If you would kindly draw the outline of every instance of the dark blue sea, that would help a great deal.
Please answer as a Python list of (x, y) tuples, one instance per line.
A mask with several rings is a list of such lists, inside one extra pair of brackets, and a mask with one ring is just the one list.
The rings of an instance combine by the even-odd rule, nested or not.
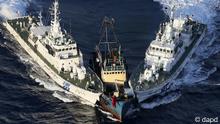
[[(84, 104), (79, 103), (77, 99), (70, 95), (65, 93), (52, 81), (48, 77), (14, 40), (12, 37), (1, 29), (0, 42), (0, 124), (94, 124), (99, 123), (104, 124), (108, 123), (112, 124), (116, 123), (106, 115), (94, 108)], [(215, 33), (216, 39), (211, 45), (207, 45), (212, 38), (212, 35), (206, 37), (182, 72), (166, 92), (157, 95), (134, 108), (135, 112), (131, 112), (127, 118), (123, 123), (136, 124), (197, 124), (196, 118), (202, 119), (197, 123), (201, 124), (203, 118), (210, 119), (219, 119), (212, 124), (220, 123), (220, 25), (220, 10), (217, 17), (213, 19), (215, 23)], [(116, 21), (115, 26), (115, 30), (122, 46), (130, 74), (144, 58), (146, 49), (151, 41), (154, 39), (159, 28), (159, 24), (167, 20), (168, 16), (164, 12), (160, 4), (151, 0), (60, 0), (61, 18), (62, 26), (73, 36), (84, 55), (85, 62), (88, 63), (96, 44), (99, 40), (100, 36), (100, 31), (102, 19), (106, 16), (113, 17)], [(28, 13), (33, 13), (43, 11), (43, 17), (48, 18), (48, 10), (53, 0), (36, 0), (30, 2), (30, 6), (27, 9)], [(5, 8), (0, 6), (0, 11)], [(14, 0), (4, 0), (9, 2)], [(49, 23), (46, 18), (45, 23)], [(208, 122), (203, 122), (209, 124)]]

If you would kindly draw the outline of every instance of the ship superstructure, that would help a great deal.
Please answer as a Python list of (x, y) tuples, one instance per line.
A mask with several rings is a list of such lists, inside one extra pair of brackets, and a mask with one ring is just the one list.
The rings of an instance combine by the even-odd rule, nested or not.
[(162, 24), (159, 33), (158, 33), (156, 38), (150, 45), (147, 50), (145, 54), (145, 67), (146, 67), (143, 75), (141, 76), (140, 81), (142, 80), (153, 81), (153, 82), (159, 79), (160, 74), (161, 73), (159, 72), (170, 73), (174, 66), (186, 50), (185, 48), (190, 46), (193, 41), (193, 32), (197, 30), (193, 31), (193, 27), (197, 24), (188, 18), (187, 20), (180, 19), (176, 19), (172, 20), (168, 23), (166, 23)]
[(97, 56), (96, 61), (98, 63), (100, 70), (100, 76), (104, 83), (121, 85), (123, 86), (126, 80), (126, 70), (125, 66), (124, 59), (121, 52), (121, 45), (120, 45), (116, 36), (114, 32), (114, 30), (113, 26), (114, 20), (109, 18), (105, 17), (103, 21), (103, 25), (101, 38), (97, 46), (96, 47)]
[[(197, 22), (192, 20), (189, 16), (185, 18), (171, 18), (169, 22), (164, 23), (160, 25), (160, 29), (156, 36), (156, 39), (152, 41), (146, 51), (145, 56), (144, 63), (142, 63), (132, 75), (129, 84), (133, 87), (134, 91), (138, 92), (157, 91), (156, 89), (160, 89), (169, 82), (176, 77), (183, 68), (186, 63), (188, 58), (192, 55), (195, 49), (202, 40), (205, 34), (206, 30), (206, 25)], [(152, 93), (147, 93), (149, 94), (145, 96), (147, 96)]]
[(70, 78), (77, 78), (81, 80), (85, 79), (86, 71), (86, 70), (83, 64), (83, 58), (82, 54), (78, 48), (75, 40), (69, 35), (65, 32), (62, 31), (60, 26), (59, 11), (58, 1), (56, 0), (53, 4), (53, 8), (51, 8), (51, 14), (52, 16), (51, 25), (46, 27), (42, 24), (41, 20), (38, 25), (34, 25), (33, 21), (30, 17), (29, 22), (31, 24), (32, 24), (30, 28), (30, 34), (29, 38), (35, 42), (31, 42), (35, 47), (47, 60), (58, 72), (59, 73), (65, 74), (69, 74)]
[(51, 78), (58, 84), (65, 89), (75, 94), (75, 95), (88, 101), (94, 105), (99, 100), (99, 96), (103, 90), (103, 86), (101, 81), (97, 75), (89, 68), (85, 68), (83, 61), (83, 55), (78, 47), (76, 42), (65, 30), (61, 28), (59, 14), (60, 16), (59, 5), (58, 0), (55, 0), (51, 8), (51, 23), (48, 27), (44, 25), (42, 19), (42, 15), (40, 12), (39, 17), (29, 16), (19, 18), (11, 20), (7, 20), (5, 24), (4, 24), (9, 31), (17, 40), (26, 51), (32, 56), (34, 60), (38, 62), (38, 63)]

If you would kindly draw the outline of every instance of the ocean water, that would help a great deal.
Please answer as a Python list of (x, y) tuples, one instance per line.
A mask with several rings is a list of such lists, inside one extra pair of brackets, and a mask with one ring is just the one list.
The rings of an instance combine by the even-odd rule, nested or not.
[[(194, 124), (196, 117), (205, 118), (220, 118), (220, 36), (220, 11), (212, 5), (217, 5), (218, 1), (200, 0), (203, 3), (194, 11), (194, 5), (186, 0), (179, 0), (179, 4), (184, 5), (181, 9), (176, 10), (176, 17), (180, 13), (187, 13), (199, 15), (194, 17), (202, 22), (207, 23), (212, 31), (208, 34), (191, 59), (179, 76), (172, 84), (166, 92), (157, 95), (134, 108), (129, 113), (124, 123), (139, 124)], [(71, 94), (62, 90), (51, 80), (47, 76), (39, 67), (9, 35), (1, 31), (0, 40), (0, 124), (7, 124), (16, 123), (24, 124), (39, 123), (43, 124), (70, 123), (78, 124), (115, 123), (107, 114), (101, 112), (85, 104), (78, 103), (78, 99)], [(100, 36), (99, 32), (102, 19), (106, 16), (112, 17), (116, 20), (115, 29), (118, 37), (121, 43), (128, 66), (130, 74), (144, 57), (145, 51), (150, 42), (154, 39), (160, 23), (168, 19), (169, 11), (165, 10), (167, 0), (156, 0), (157, 2), (150, 0), (110, 0), (106, 1), (100, 0), (60, 0), (62, 26), (74, 37), (83, 53), (85, 62), (88, 63), (88, 61)], [(53, 0), (0, 0), (0, 13), (1, 17), (13, 17), (17, 15), (19, 9), (19, 14), (32, 13), (42, 10), (45, 18), (48, 18), (48, 6), (49, 8)], [(206, 14), (198, 14), (199, 9)], [(48, 19), (44, 21), (48, 24)]]

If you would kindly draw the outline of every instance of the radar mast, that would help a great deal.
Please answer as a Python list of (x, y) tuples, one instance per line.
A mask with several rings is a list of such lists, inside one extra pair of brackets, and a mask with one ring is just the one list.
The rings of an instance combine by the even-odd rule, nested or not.
[(53, 37), (54, 38), (62, 37), (62, 33), (60, 25), (60, 19), (59, 17), (60, 13), (59, 8), (59, 4), (58, 0), (55, 0), (52, 6), (51, 11), (52, 9), (51, 14), (52, 18), (51, 23), (51, 34)]

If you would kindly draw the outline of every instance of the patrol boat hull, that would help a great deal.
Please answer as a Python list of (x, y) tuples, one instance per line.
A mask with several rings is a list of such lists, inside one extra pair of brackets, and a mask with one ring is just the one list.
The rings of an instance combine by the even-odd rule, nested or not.
[(166, 77), (165, 76), (165, 80), (156, 82), (151, 82), (153, 83), (149, 84), (149, 87), (145, 89), (139, 89), (138, 86), (140, 85), (133, 85), (139, 81), (139, 75), (140, 73), (144, 73), (145, 65), (145, 63), (144, 62), (140, 63), (138, 67), (136, 69), (132, 74), (129, 81), (129, 84), (132, 88), (137, 98), (139, 103), (144, 101), (152, 96), (153, 96), (167, 90), (174, 79), (177, 78), (177, 77), (192, 56), (196, 49), (199, 45), (205, 36), (207, 29), (206, 25), (202, 24), (200, 24), (201, 30), (202, 28), (202, 32), (201, 34), (197, 34), (196, 38), (193, 40), (189, 48), (186, 51), (188, 52), (183, 53), (177, 62), (174, 66), (175, 66), (173, 70), (170, 70), (173, 72)]
[(95, 106), (96, 102), (99, 101), (99, 97), (101, 94), (100, 92), (94, 93), (76, 86), (68, 81), (64, 79), (50, 68), (42, 59), (33, 49), (33, 46), (32, 46), (26, 42), (29, 42), (22, 39), (18, 32), (16, 32), (14, 28), (7, 22), (9, 21), (6, 21), (2, 23), (8, 31), (16, 40), (21, 46), (33, 59), (48, 75), (53, 80), (61, 87), (68, 91), (72, 93), (77, 97), (78, 97), (83, 101), (89, 102), (88, 103), (89, 105), (94, 106)]

